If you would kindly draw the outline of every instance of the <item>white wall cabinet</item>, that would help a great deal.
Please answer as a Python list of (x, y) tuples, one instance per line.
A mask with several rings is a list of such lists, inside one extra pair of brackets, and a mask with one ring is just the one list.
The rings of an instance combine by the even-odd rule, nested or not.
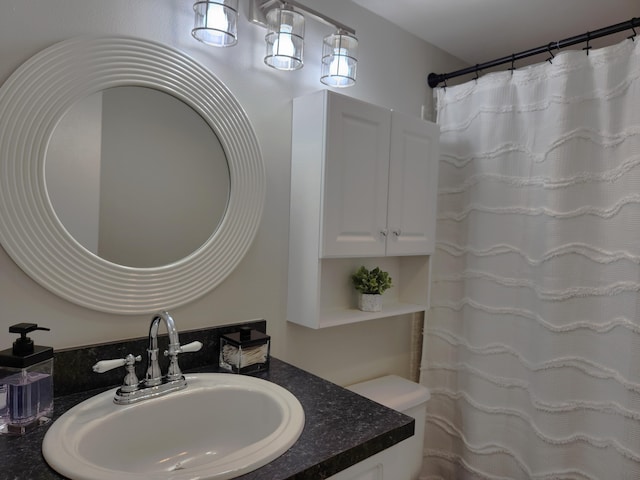
[[(338, 257), (430, 254), (434, 247), (435, 198), (433, 194), (437, 187), (438, 149), (439, 129), (437, 125), (327, 91), (323, 91), (310, 96), (294, 100), (294, 145), (297, 137), (298, 128), (312, 128), (315, 136), (317, 158), (302, 161), (317, 161), (323, 165), (322, 206), (322, 257)], [(324, 119), (322, 124), (312, 125)], [(308, 121), (307, 126), (301, 117)], [(297, 150), (294, 155), (297, 161)]]
[[(325, 90), (295, 99), (293, 105), (288, 320), (315, 328), (425, 310), (427, 302), (428, 256), (434, 251), (439, 127), (435, 124)], [(391, 273), (395, 287), (384, 293), (385, 311), (371, 314), (357, 311), (355, 293), (348, 276), (361, 264), (384, 267)], [(405, 260), (399, 256), (412, 256)]]

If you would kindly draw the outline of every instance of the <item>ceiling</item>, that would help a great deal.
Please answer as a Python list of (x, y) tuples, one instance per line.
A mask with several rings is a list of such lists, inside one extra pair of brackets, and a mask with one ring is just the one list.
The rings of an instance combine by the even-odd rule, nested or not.
[[(471, 65), (482, 63), (534, 48), (632, 19), (640, 16), (640, 0), (351, 0)], [(631, 34), (630, 32), (594, 41), (593, 46), (597, 48), (620, 40)]]

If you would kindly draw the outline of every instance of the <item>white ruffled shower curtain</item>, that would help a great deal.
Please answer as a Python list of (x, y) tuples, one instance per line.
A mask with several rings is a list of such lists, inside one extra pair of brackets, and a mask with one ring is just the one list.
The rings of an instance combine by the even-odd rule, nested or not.
[(458, 86), (437, 90), (438, 122), (442, 130), (438, 205), (437, 244), (432, 266), (431, 308), (426, 318), (420, 381), (432, 391), (427, 414), (423, 479), (629, 479), (640, 479), (640, 43), (637, 39), (599, 50), (562, 52), (549, 62), (510, 72), (491, 74)]

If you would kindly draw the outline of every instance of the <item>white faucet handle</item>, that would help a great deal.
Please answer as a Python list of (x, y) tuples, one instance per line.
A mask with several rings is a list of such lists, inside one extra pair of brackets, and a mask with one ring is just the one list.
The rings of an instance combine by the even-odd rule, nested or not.
[(134, 357), (133, 355), (129, 355), (125, 358), (109, 360), (103, 360), (96, 363), (92, 368), (94, 372), (99, 373), (104, 373), (115, 368), (127, 365), (133, 365), (134, 362), (140, 362), (142, 358), (140, 355)]
[(180, 346), (179, 352), (182, 353), (196, 352), (200, 350), (203, 346), (202, 342), (198, 341), (194, 341), (192, 342), (187, 344), (183, 346)]

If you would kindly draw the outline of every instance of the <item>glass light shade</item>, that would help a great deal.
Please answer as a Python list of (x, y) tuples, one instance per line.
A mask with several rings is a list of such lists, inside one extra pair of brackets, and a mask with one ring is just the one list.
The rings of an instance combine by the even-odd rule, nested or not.
[(195, 14), (194, 28), (192, 30), (193, 37), (202, 42), (208, 45), (223, 47), (232, 46), (237, 43), (238, 0), (214, 0), (210, 1), (198, 1), (194, 3), (193, 7)]
[(336, 87), (346, 87), (354, 85), (356, 80), (357, 58), (356, 56), (357, 52), (358, 41), (356, 37), (344, 31), (339, 31), (324, 38), (323, 43), (321, 74), (321, 82), (329, 86)]
[(304, 26), (304, 19), (303, 15), (290, 9), (285, 8), (275, 8), (269, 11), (266, 16), (268, 27), (268, 32), (265, 37), (266, 45), (266, 55), (264, 59), (265, 64), (279, 70), (296, 70), (302, 68), (303, 64)]

